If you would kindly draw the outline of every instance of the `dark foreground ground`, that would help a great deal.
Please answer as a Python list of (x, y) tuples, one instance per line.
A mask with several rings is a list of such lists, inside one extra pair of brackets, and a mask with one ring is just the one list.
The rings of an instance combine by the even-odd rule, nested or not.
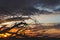
[(1, 40), (60, 40), (60, 38), (40, 38), (34, 37), (30, 38), (26, 37), (28, 38), (20, 38), (10, 37), (12, 38), (8, 38), (0, 39)]

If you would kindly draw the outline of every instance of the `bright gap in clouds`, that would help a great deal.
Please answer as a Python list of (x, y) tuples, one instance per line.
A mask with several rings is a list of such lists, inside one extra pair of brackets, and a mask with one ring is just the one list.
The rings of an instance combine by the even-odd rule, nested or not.
[(34, 16), (33, 19), (37, 19), (35, 20), (39, 23), (60, 23), (60, 14), (41, 14), (43, 15), (40, 14), (39, 16), (37, 15)]
[(40, 15), (40, 21), (38, 22), (45, 23), (60, 23), (60, 15)]

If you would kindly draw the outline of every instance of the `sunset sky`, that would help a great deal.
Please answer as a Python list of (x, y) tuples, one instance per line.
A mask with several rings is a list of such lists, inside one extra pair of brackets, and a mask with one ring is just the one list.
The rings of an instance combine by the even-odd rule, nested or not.
[[(0, 0), (0, 16), (3, 16), (3, 15), (15, 15), (18, 14), (19, 15), (19, 14), (22, 14), (22, 15), (27, 15), (28, 17), (29, 15), (35, 15), (35, 11), (37, 14), (44, 14), (46, 13), (50, 15), (41, 15), (39, 16), (39, 22), (41, 22), (41, 23), (60, 23), (60, 0)], [(54, 12), (59, 12), (59, 14), (58, 13), (54, 13)], [(54, 14), (55, 14), (55, 17)], [(52, 12), (50, 13), (50, 12)], [(51, 14), (51, 15), (50, 14)], [(53, 14), (53, 15), (52, 15)], [(58, 15), (57, 15), (58, 14)], [(36, 16), (37, 17), (37, 16)]]

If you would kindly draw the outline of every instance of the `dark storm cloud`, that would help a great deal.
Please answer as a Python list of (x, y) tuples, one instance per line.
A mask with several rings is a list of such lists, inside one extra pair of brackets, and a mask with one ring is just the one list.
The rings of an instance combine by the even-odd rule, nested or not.
[(21, 8), (28, 7), (39, 4), (41, 5), (42, 3), (45, 8), (45, 6), (49, 7), (52, 6), (59, 5), (60, 1), (60, 0), (0, 0), (0, 7), (4, 7), (13, 8)]
[(59, 8), (60, 2), (60, 0), (0, 0), (0, 12), (3, 11), (3, 14), (7, 14), (5, 13), (6, 11), (8, 15), (9, 12), (11, 15), (11, 10), (13, 12), (14, 11), (21, 12), (16, 10), (18, 10), (18, 9), (23, 11), (20, 11), (24, 13), (22, 14), (26, 13), (27, 14), (31, 14), (31, 12), (39, 12), (37, 11), (41, 10), (39, 11), (44, 10), (51, 12), (55, 10), (58, 10), (60, 7)]
[(52, 6), (59, 5), (60, 1), (60, 0), (0, 0), (0, 7), (9, 7), (14, 8), (27, 7), (31, 7), (29, 6), (40, 4), (40, 5), (43, 4), (43, 6), (48, 6), (48, 7)]
[(51, 6), (59, 4), (60, 0), (40, 0), (40, 2), (45, 4), (46, 5), (51, 5)]
[(27, 1), (21, 0), (0, 0), (0, 7), (4, 7), (13, 8), (19, 8), (24, 7), (27, 6), (25, 7), (29, 6), (29, 2), (28, 4)]

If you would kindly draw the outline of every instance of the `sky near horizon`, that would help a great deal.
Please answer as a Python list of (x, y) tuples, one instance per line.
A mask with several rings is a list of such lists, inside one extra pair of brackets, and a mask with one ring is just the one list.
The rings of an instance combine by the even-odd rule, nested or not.
[(44, 14), (43, 15), (37, 16), (35, 14), (35, 19), (40, 23), (60, 23), (60, 14), (56, 15), (50, 14), (52, 15), (47, 14), (49, 15)]

